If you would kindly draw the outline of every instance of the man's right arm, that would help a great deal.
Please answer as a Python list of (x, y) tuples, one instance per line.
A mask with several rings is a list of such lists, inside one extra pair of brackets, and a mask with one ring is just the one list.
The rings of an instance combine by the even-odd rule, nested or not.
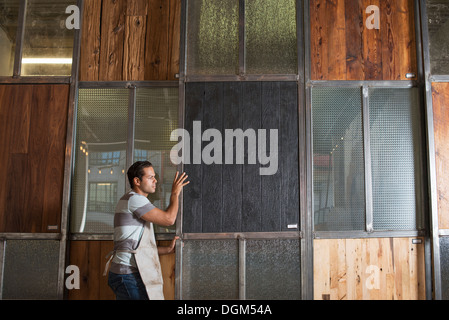
[(174, 179), (170, 200), (170, 204), (165, 211), (158, 208), (154, 208), (143, 215), (141, 218), (145, 220), (156, 224), (162, 226), (170, 226), (175, 223), (179, 207), (179, 196), (182, 190), (185, 185), (189, 184), (189, 181), (185, 181), (188, 176), (187, 176), (185, 172), (180, 175), (179, 176), (179, 172), (177, 172)]

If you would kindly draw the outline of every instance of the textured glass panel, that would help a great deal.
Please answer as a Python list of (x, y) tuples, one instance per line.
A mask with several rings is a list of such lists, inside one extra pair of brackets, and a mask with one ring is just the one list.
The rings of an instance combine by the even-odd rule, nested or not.
[(196, 0), (188, 2), (188, 25), (187, 38), (188, 48), (187, 63), (189, 75), (211, 75), (238, 74), (238, 70), (239, 32), (238, 28), (239, 20), (239, 0)]
[(200, 241), (185, 241), (183, 249), (182, 288), (182, 298), (188, 300), (239, 299), (238, 246), (238, 241), (234, 240), (230, 241), (226, 240), (202, 240)]
[(72, 221), (71, 226), (72, 232), (113, 233), (113, 216), (118, 199), (123, 195), (128, 187), (126, 175), (126, 151), (128, 108), (128, 89), (79, 89), (75, 151), (75, 170), (72, 188), (72, 206), (71, 215)]
[(419, 227), (419, 222), (416, 201), (417, 191), (416, 178), (419, 174), (418, 158), (419, 154), (419, 106), (417, 89), (372, 89), (369, 94), (370, 138), (372, 170), (372, 185), (374, 230), (413, 230)]
[(59, 255), (59, 241), (37, 240), (8, 240), (6, 242), (4, 272), (3, 283), (3, 299), (57, 299)]
[(315, 230), (320, 231), (365, 230), (364, 166), (361, 95), (361, 88), (312, 88), (313, 145), (313, 157), (314, 215)]
[(299, 239), (277, 239), (275, 240), (255, 240), (247, 241), (246, 248), (246, 299), (252, 299), (277, 300), (301, 300), (300, 249)]
[[(178, 122), (178, 88), (146, 88), (137, 90), (136, 118), (135, 122), (134, 161), (142, 161), (147, 160), (151, 162), (155, 170), (157, 182), (156, 193), (148, 195), (150, 199), (157, 207), (165, 209), (169, 204), (173, 179), (176, 172), (176, 166), (171, 163), (170, 158), (170, 151), (177, 141), (170, 141), (171, 132), (179, 127)], [(157, 227), (155, 232), (175, 231), (175, 226), (168, 228)]]
[(441, 277), (441, 283), (442, 299), (445, 300), (449, 300), (449, 237), (441, 237), (440, 240), (440, 255)]
[(246, 59), (246, 74), (297, 74), (297, 53), (296, 30), (296, 0), (248, 0), (245, 5)]
[(430, 62), (431, 66), (431, 73), (438, 75), (449, 75), (449, 43), (448, 39), (449, 29), (449, 1), (445, 0), (427, 0), (426, 2), (427, 8), (429, 39)]
[(12, 76), (13, 72), (15, 49), (16, 37), (18, 22), (19, 0), (0, 0), (0, 76)]
[(69, 16), (66, 12), (66, 8), (70, 5), (77, 5), (77, 0), (28, 0), (26, 15), (25, 35), (24, 40), (22, 66), (22, 75), (47, 76), (67, 76), (71, 74), (71, 69), (74, 35), (74, 29), (68, 29), (66, 26), (66, 20)]

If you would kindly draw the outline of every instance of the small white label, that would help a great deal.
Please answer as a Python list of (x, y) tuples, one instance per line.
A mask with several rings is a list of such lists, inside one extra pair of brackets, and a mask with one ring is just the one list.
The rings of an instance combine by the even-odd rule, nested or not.
[(48, 225), (47, 228), (47, 230), (58, 230), (58, 226), (56, 225)]
[(296, 224), (290, 224), (286, 227), (289, 229), (294, 229), (298, 228), (298, 225)]

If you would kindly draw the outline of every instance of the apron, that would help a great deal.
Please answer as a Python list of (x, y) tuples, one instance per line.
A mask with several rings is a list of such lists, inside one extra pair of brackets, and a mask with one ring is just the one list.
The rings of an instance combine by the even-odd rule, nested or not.
[[(127, 251), (123, 252), (129, 252), (134, 254), (135, 260), (141, 277), (146, 289), (148, 296), (150, 300), (164, 300), (163, 289), (163, 280), (161, 271), (161, 267), (158, 254), (156, 242), (153, 230), (153, 224), (146, 221), (143, 231), (137, 250)], [(115, 253), (116, 252), (112, 252), (105, 258), (110, 258), (106, 265), (104, 275), (106, 275), (110, 263)]]

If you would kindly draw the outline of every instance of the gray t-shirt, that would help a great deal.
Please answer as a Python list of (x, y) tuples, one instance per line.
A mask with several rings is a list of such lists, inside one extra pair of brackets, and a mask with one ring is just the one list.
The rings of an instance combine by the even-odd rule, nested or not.
[[(155, 208), (155, 207), (146, 197), (131, 190), (120, 199), (116, 207), (114, 218), (114, 250), (134, 250), (138, 247), (145, 223), (145, 222), (141, 217), (149, 211)], [(116, 253), (111, 263), (110, 271), (119, 274), (128, 274), (138, 271), (136, 263), (133, 254), (129, 252), (116, 252)]]

